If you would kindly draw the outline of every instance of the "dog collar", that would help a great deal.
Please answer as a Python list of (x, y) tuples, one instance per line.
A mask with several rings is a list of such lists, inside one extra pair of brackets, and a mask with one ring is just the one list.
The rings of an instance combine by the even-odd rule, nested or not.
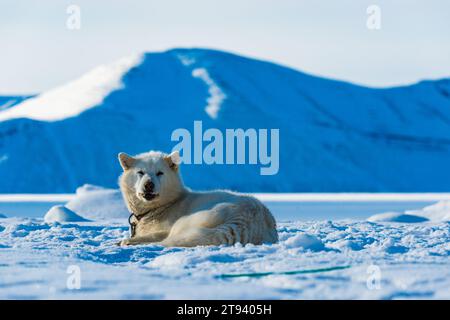
[[(151, 210), (141, 215), (137, 215), (133, 212), (131, 212), (129, 217), (128, 220), (128, 221), (130, 225), (130, 231), (131, 237), (134, 237), (136, 230), (137, 223), (145, 216), (149, 214), (149, 213), (153, 211)], [(160, 208), (159, 207), (158, 213), (164, 212), (167, 209), (171, 206), (177, 201), (175, 200), (166, 205)], [(135, 219), (136, 217), (137, 222), (132, 221), (133, 216)]]
[(132, 211), (128, 219), (128, 221), (130, 225), (130, 231), (131, 237), (134, 237), (136, 230), (137, 222), (132, 221), (132, 218), (135, 217), (137, 221), (139, 221), (141, 217), (136, 216)]
[[(130, 231), (131, 237), (135, 237), (134, 236), (136, 232), (136, 228), (137, 224), (143, 217), (149, 213), (149, 212), (146, 213), (142, 215), (137, 215), (133, 212), (131, 212), (129, 217), (128, 220), (128, 221), (130, 225)], [(132, 221), (132, 220), (133, 216), (137, 221), (138, 222)]]

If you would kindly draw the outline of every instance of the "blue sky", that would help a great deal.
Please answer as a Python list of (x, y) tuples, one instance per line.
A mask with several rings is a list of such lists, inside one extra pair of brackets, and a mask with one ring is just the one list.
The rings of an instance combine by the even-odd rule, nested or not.
[[(28, 93), (41, 92), (80, 76), (91, 68), (135, 52), (162, 50), (175, 47), (208, 47), (230, 51), (287, 65), (306, 72), (327, 77), (340, 79), (371, 86), (388, 86), (412, 83), (422, 79), (432, 79), (450, 76), (450, 1), (446, 0), (376, 0), (304, 1), (234, 0), (220, 1), (202, 0), (178, 1), (170, 0), (160, 1), (76, 0), (72, 1), (50, 0), (44, 1), (1, 1), (0, 14), (0, 39), (2, 43), (0, 61), (0, 94)], [(81, 30), (72, 31), (66, 28), (67, 15), (66, 10), (69, 4), (77, 4), (81, 10)], [(369, 30), (366, 26), (368, 5), (378, 5), (381, 10), (381, 30)]]

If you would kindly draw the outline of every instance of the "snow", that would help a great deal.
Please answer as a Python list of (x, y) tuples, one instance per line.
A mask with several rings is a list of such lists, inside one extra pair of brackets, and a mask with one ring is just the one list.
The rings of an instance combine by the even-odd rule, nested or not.
[(208, 87), (208, 91), (210, 95), (207, 100), (208, 103), (205, 109), (206, 112), (211, 118), (216, 119), (220, 110), (222, 104), (226, 97), (226, 96), (221, 89), (211, 77), (207, 70), (204, 68), (197, 68), (192, 71), (193, 77), (201, 79)]
[(368, 217), (368, 221), (377, 222), (405, 222), (414, 223), (428, 221), (439, 222), (443, 222), (450, 221), (450, 201), (439, 201), (439, 202), (419, 210), (406, 210), (405, 213), (391, 212), (383, 213), (374, 215), (369, 218)]
[[(66, 205), (77, 214), (94, 221), (50, 223), (41, 218), (8, 217), (0, 219), (0, 298), (15, 299), (77, 298), (102, 299), (293, 299), (450, 299), (450, 222), (439, 220), (410, 223), (382, 221), (378, 222), (350, 220), (277, 221), (280, 242), (275, 244), (185, 248), (166, 248), (155, 245), (120, 247), (115, 244), (129, 235), (126, 212), (117, 197), (117, 191), (87, 185), (77, 189), (77, 194)], [(448, 203), (440, 202), (416, 212), (433, 212), (432, 218), (448, 209)], [(80, 270), (80, 289), (70, 289), (67, 285), (72, 270)], [(105, 198), (113, 201), (108, 208), (114, 214), (109, 218), (100, 208)], [(255, 273), (269, 273), (262, 276), (247, 276)], [(62, 206), (56, 212), (67, 211)], [(336, 266), (337, 270), (325, 271)], [(125, 217), (115, 214), (120, 211)]]
[(23, 202), (65, 202), (70, 200), (74, 198), (76, 194), (22, 194), (16, 193), (18, 194), (0, 194), (0, 203)]
[(428, 221), (428, 219), (426, 218), (413, 215), (395, 212), (385, 212), (387, 213), (383, 213), (377, 214), (369, 218), (368, 217), (368, 221), (375, 222), (393, 222), (414, 223)]
[(120, 190), (103, 188), (91, 185), (84, 185), (76, 190), (76, 194), (66, 205), (66, 207), (76, 212), (86, 218), (94, 220), (122, 218), (128, 218), (129, 214), (122, 197)]
[(439, 222), (440, 221), (450, 221), (450, 201), (441, 201), (437, 203), (430, 206), (428, 206), (420, 210), (413, 210), (407, 211), (407, 213), (416, 215), (421, 216), (430, 220)]
[[(254, 196), (261, 200), (275, 202), (297, 202), (301, 201), (316, 202), (368, 202), (366, 201), (375, 202), (386, 202), (423, 201), (437, 201), (445, 199), (450, 200), (450, 193), (384, 193), (380, 192), (374, 193), (344, 193), (346, 192), (338, 193), (316, 193), (309, 192), (305, 193), (253, 193)], [(0, 202), (1, 200), (1, 194), (0, 196)]]
[(44, 217), (44, 221), (47, 223), (52, 223), (56, 222), (60, 223), (71, 222), (75, 222), (86, 221), (86, 219), (85, 219), (66, 207), (61, 205), (58, 205), (53, 207), (48, 211)]
[[(442, 200), (450, 200), (450, 193), (311, 193), (249, 193), (253, 196), (262, 201), (273, 202), (315, 202), (322, 203), (335, 202), (348, 203), (371, 202), (405, 202), (409, 201), (414, 202), (434, 202)], [(40, 202), (63, 201), (69, 201), (79, 196), (82, 196), (91, 191), (105, 191), (105, 194), (114, 190), (119, 193), (119, 189), (109, 189), (94, 185), (86, 184), (77, 189), (75, 194), (21, 194), (17, 193), (13, 194), (0, 194), (0, 202)]]
[(300, 247), (314, 251), (320, 251), (324, 249), (324, 244), (319, 239), (314, 236), (307, 234), (301, 233), (299, 233), (294, 236), (286, 240), (284, 243), (287, 248), (296, 248)]
[[(213, 50), (177, 49), (131, 57), (95, 69), (78, 79), (37, 96), (0, 98), (0, 194), (0, 206), (0, 298), (17, 299), (73, 298), (150, 299), (228, 299), (392, 299), (417, 298), (450, 299), (450, 194), (438, 193), (449, 190), (450, 80), (426, 81), (407, 87), (372, 89), (308, 75), (282, 66)], [(278, 221), (279, 244), (185, 248), (165, 248), (154, 245), (119, 247), (115, 243), (129, 236), (128, 213), (117, 187), (117, 179), (121, 171), (116, 156), (122, 151), (132, 154), (153, 150), (170, 151), (176, 143), (169, 139), (176, 128), (192, 128), (194, 119), (202, 121), (205, 128), (253, 128), (280, 129), (280, 172), (274, 177), (260, 176), (257, 166), (181, 165), (180, 169), (187, 186), (197, 190), (220, 188), (253, 192), (270, 207)], [(80, 269), (81, 288), (72, 290), (67, 284), (74, 266)], [(337, 219), (343, 208), (351, 208), (352, 214), (367, 220)], [(271, 273), (261, 277), (241, 276), (253, 273)], [(312, 193), (274, 195), (279, 191)], [(313, 272), (337, 267), (334, 271)], [(60, 193), (55, 196), (37, 193)], [(100, 188), (86, 183), (107, 186)], [(325, 191), (341, 194), (321, 194)]]
[[(381, 225), (368, 222), (305, 222), (279, 223), (279, 229), (281, 240), (279, 244), (258, 246), (204, 247), (186, 249), (178, 248), (164, 248), (153, 245), (121, 248), (114, 244), (127, 235), (128, 229), (125, 223), (93, 222), (57, 224), (47, 224), (41, 220), (9, 218), (0, 220), (0, 248), (2, 283), (0, 290), (0, 298), (117, 298), (126, 299), (139, 298), (162, 299), (232, 298), (273, 299), (333, 299), (450, 298), (449, 227), (448, 223), (435, 224)], [(220, 275), (262, 272), (273, 272), (317, 269), (338, 266), (350, 266), (350, 268), (328, 272), (294, 275), (272, 275), (256, 278), (240, 277), (223, 279)], [(69, 290), (66, 286), (68, 275), (65, 270), (74, 264), (81, 269), (81, 289)], [(367, 287), (368, 269), (373, 264), (381, 270), (380, 290), (372, 290)]]
[(6, 109), (0, 113), (0, 122), (17, 118), (25, 118), (44, 121), (56, 121), (76, 116), (88, 109), (96, 106), (102, 103), (105, 97), (112, 91), (117, 90), (122, 88), (122, 78), (124, 74), (139, 63), (142, 57), (141, 55), (133, 55), (121, 59), (109, 65), (102, 65), (97, 67), (80, 78), (61, 86), (48, 91), (37, 96), (26, 100), (14, 106)]
[(34, 96), (28, 95), (22, 95), (18, 96), (0, 96), (0, 112), (10, 108), (27, 99), (32, 97)]

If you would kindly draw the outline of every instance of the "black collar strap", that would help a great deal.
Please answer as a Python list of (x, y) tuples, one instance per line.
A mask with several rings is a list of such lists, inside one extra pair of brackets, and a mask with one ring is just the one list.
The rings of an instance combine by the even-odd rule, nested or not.
[[(150, 213), (150, 211), (142, 215), (137, 215), (133, 212), (131, 212), (130, 217), (129, 215), (128, 221), (130, 225), (130, 229), (131, 237), (134, 237), (136, 229), (137, 224), (143, 217), (149, 213)], [(134, 217), (137, 221), (138, 222), (132, 222), (132, 218)]]
[(131, 237), (134, 237), (136, 232), (136, 230), (137, 222), (132, 222), (132, 217), (134, 216), (137, 220), (138, 221), (142, 218), (137, 216), (132, 212), (131, 211), (130, 217), (129, 215), (128, 221), (130, 225), (130, 231)]
[[(145, 216), (150, 213), (150, 211), (138, 216), (133, 212), (131, 212), (130, 217), (129, 215), (128, 221), (130, 225), (130, 229), (131, 237), (134, 237), (136, 229), (137, 223)], [(132, 222), (132, 218), (134, 217), (137, 221), (138, 222)]]
[[(128, 221), (130, 225), (130, 229), (131, 237), (134, 237), (136, 229), (137, 224), (141, 219), (152, 211), (151, 210), (139, 216), (132, 212), (131, 211), (130, 217), (129, 215)], [(158, 213), (162, 213), (163, 212), (170, 207), (177, 201), (175, 200), (166, 205), (161, 207)], [(133, 222), (131, 221), (133, 216), (136, 218), (137, 222)]]

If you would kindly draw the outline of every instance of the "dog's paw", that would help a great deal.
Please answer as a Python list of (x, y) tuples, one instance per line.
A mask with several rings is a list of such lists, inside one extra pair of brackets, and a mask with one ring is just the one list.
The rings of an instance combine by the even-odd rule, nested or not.
[(122, 240), (116, 244), (119, 246), (129, 246), (131, 243), (130, 239), (124, 239)]

